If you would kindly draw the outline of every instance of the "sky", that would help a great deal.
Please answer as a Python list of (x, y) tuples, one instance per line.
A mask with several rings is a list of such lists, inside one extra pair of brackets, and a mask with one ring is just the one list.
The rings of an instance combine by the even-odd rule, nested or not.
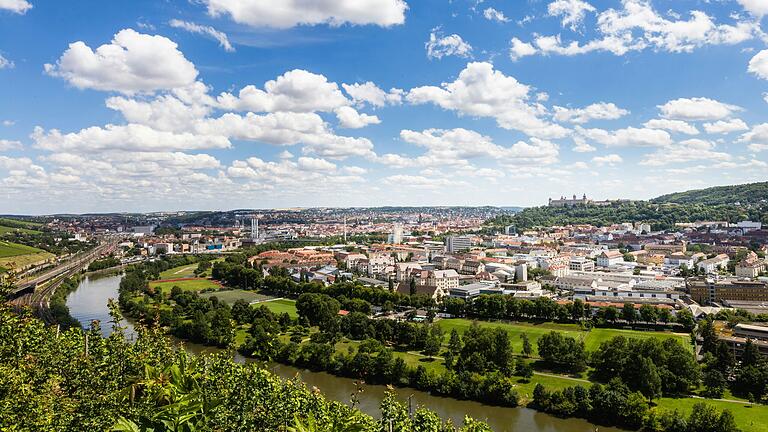
[(245, 0), (134, 0), (127, 2), (44, 0), (0, 0), (0, 213), (22, 214), (402, 205), (464, 205), (535, 206), (562, 195), (584, 194), (597, 199), (645, 199), (675, 191), (768, 180), (768, 0)]

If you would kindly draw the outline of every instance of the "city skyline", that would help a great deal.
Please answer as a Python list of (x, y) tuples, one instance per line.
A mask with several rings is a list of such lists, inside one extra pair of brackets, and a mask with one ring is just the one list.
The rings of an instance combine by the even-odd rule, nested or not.
[(0, 213), (28, 214), (290, 207), (370, 207), (388, 205), (535, 206), (572, 193), (598, 199), (647, 199), (670, 192), (766, 180), (768, 144), (768, 52), (763, 24), (768, 6), (756, 0), (706, 2), (541, 0), (512, 5), (499, 1), (439, 1), (367, 0), (287, 4), (277, 11), (263, 1), (135, 2), (129, 11), (110, 5), (66, 4), (31, 0), (0, 0), (0, 125)]

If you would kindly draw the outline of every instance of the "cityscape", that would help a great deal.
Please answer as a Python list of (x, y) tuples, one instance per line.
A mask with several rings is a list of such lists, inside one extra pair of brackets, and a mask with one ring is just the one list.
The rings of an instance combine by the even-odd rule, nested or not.
[(765, 121), (768, 69), (767, 1), (551, 0), (516, 2), (489, 0), (213, 0), (113, 3), (0, 0), (0, 430), (16, 431), (533, 432), (768, 432), (768, 125)]

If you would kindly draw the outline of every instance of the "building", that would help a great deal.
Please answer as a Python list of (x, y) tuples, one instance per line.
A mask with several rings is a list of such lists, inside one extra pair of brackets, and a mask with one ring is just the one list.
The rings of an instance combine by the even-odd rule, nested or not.
[(656, 255), (654, 254), (666, 255), (676, 253), (685, 253), (687, 250), (685, 241), (680, 243), (665, 244), (653, 243), (644, 245), (644, 250), (646, 250), (649, 255)]
[(756, 281), (729, 279), (717, 280), (709, 278), (702, 278), (688, 281), (687, 285), (691, 298), (695, 301), (701, 304), (719, 303), (730, 300), (737, 301), (750, 301), (761, 302), (768, 301), (768, 283), (760, 281)]
[(624, 261), (622, 253), (618, 250), (610, 250), (604, 251), (597, 257), (597, 266), (604, 267), (609, 267), (620, 263)]
[(389, 266), (394, 266), (395, 260), (391, 253), (384, 251), (379, 252), (370, 252), (368, 259), (368, 267), (367, 271), (369, 276), (376, 275), (384, 274)]
[(735, 269), (735, 275), (740, 278), (746, 278), (750, 279), (755, 278), (767, 269), (765, 261), (759, 259), (759, 257), (754, 252), (750, 252), (743, 260), (736, 264)]
[(394, 244), (402, 244), (403, 240), (403, 228), (401, 223), (395, 223), (393, 226), (393, 230), (389, 237), (389, 243)]
[(573, 194), (572, 199), (568, 199), (564, 196), (561, 196), (560, 199), (553, 200), (549, 197), (548, 206), (551, 207), (564, 207), (585, 206), (591, 204), (592, 200), (587, 198), (585, 193), (581, 199), (577, 199), (576, 194)]
[(449, 295), (451, 290), (459, 287), (459, 274), (454, 270), (425, 270), (412, 268), (408, 273), (404, 280), (398, 286), (398, 291), (402, 293), (409, 293), (411, 281), (413, 280), (416, 288), (416, 293), (428, 295), (435, 299), (438, 299)]
[(732, 334), (721, 334), (719, 339), (727, 343), (738, 360), (743, 353), (744, 347), (749, 339), (756, 346), (761, 354), (768, 356), (768, 327), (760, 325), (744, 324), (737, 324), (734, 328)]
[(721, 269), (727, 268), (728, 263), (729, 259), (728, 255), (724, 254), (720, 254), (710, 259), (703, 260), (697, 263), (696, 266), (699, 270), (705, 272), (706, 274), (715, 273)]
[(470, 236), (446, 236), (446, 249), (448, 253), (456, 253), (456, 252), (469, 250), (472, 245)]
[(595, 270), (595, 262), (585, 257), (581, 256), (572, 257), (569, 262), (569, 269), (572, 271), (582, 271), (591, 272)]
[(554, 257), (538, 259), (539, 266), (543, 269), (549, 271), (551, 275), (558, 277), (567, 275), (570, 270), (569, 265), (570, 259), (570, 255), (558, 255)]
[(675, 252), (665, 257), (664, 263), (670, 266), (679, 268), (680, 267), (685, 266), (688, 268), (694, 268), (694, 259), (682, 252)]

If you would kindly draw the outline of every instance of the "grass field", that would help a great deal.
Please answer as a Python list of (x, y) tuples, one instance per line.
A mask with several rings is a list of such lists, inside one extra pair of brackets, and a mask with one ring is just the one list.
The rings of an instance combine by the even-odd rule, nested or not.
[(728, 409), (733, 413), (737, 426), (739, 426), (743, 432), (768, 432), (768, 407), (761, 405), (752, 405), (741, 403), (712, 400), (705, 400), (690, 398), (663, 398), (655, 402), (659, 408), (671, 410), (677, 409), (686, 416), (690, 413), (694, 404), (698, 402), (705, 402), (708, 404), (713, 405), (719, 410)]
[(0, 225), (0, 235), (5, 235), (3, 234), (10, 233), (19, 232), (29, 234), (38, 234), (42, 233), (40, 231), (23, 228), (17, 228)]
[(0, 267), (8, 269), (15, 268), (22, 268), (26, 266), (47, 260), (55, 256), (50, 253), (36, 248), (10, 242), (0, 240)]
[(281, 299), (277, 300), (260, 302), (254, 306), (265, 306), (273, 312), (277, 314), (281, 314), (286, 311), (292, 318), (297, 318), (298, 314), (296, 309), (294, 300), (286, 299)]
[(177, 286), (184, 291), (199, 291), (210, 288), (219, 289), (220, 285), (212, 280), (206, 279), (189, 279), (191, 280), (165, 281), (162, 280), (158, 281), (151, 281), (148, 285), (152, 288), (160, 289), (165, 293), (170, 293), (173, 287)]
[(237, 289), (232, 290), (225, 290), (214, 292), (204, 293), (200, 296), (203, 297), (208, 298), (212, 296), (216, 296), (221, 301), (230, 305), (234, 303), (238, 300), (244, 300), (249, 303), (269, 299), (270, 297), (250, 291), (248, 291)]
[(172, 268), (167, 270), (160, 273), (160, 279), (169, 279), (186, 278), (190, 278), (195, 277), (194, 272), (198, 265), (197, 263), (183, 266), (177, 267)]
[[(542, 324), (523, 323), (493, 322), (478, 321), (479, 325), (483, 327), (502, 328), (508, 332), (513, 349), (516, 353), (520, 353), (522, 349), (521, 334), (527, 334), (534, 348), (534, 354), (536, 350), (536, 342), (541, 336), (554, 330), (561, 332), (568, 336), (584, 339), (586, 350), (594, 350), (598, 348), (599, 344), (612, 338), (621, 335), (634, 338), (658, 338), (662, 339), (671, 338), (676, 338), (689, 347), (690, 341), (688, 335), (676, 334), (665, 332), (649, 332), (630, 330), (603, 328), (594, 328), (589, 331), (582, 330), (577, 324), (540, 323)], [(467, 319), (443, 319), (436, 322), (445, 331), (445, 342), (449, 339), (451, 330), (456, 329), (461, 335), (472, 325), (472, 321)]]

